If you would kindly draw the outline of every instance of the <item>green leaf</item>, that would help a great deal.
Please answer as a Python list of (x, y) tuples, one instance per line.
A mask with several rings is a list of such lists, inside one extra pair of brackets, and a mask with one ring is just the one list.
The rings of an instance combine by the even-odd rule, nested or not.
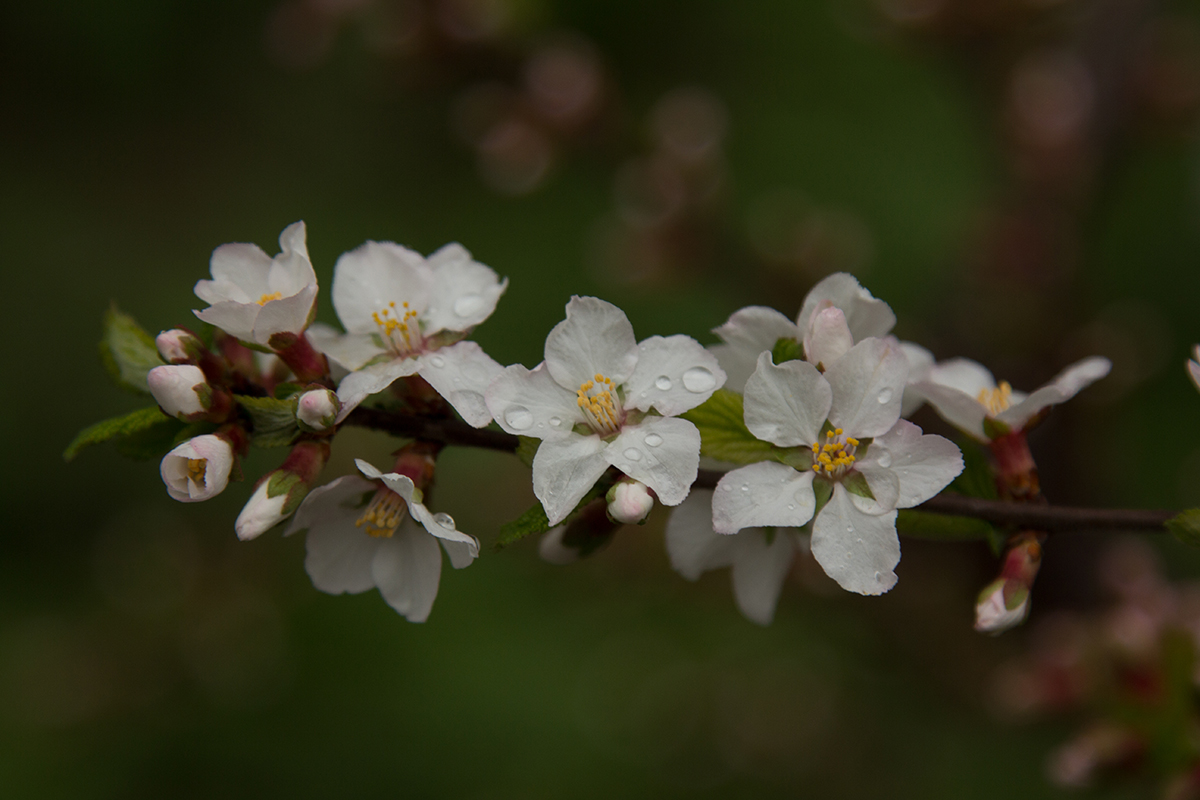
[(758, 439), (746, 428), (744, 421), (743, 399), (741, 395), (724, 389), (719, 389), (703, 404), (680, 416), (696, 425), (701, 435), (701, 454), (717, 460), (738, 464), (748, 464), (766, 460), (782, 460), (783, 449)]
[(803, 345), (795, 339), (791, 338), (780, 338), (776, 342), (772, 349), (772, 360), (774, 364), (778, 365), (791, 360), (804, 360)]
[(273, 394), (276, 399), (286, 400), (294, 395), (301, 394), (306, 390), (304, 385), (291, 382), (283, 382), (276, 385)]
[(900, 510), (898, 513), (897, 528), (900, 534), (912, 538), (941, 541), (989, 540), (993, 527), (983, 520), (914, 510)]
[(149, 394), (146, 375), (153, 368), (164, 364), (157, 350), (154, 339), (130, 316), (120, 311), (113, 304), (105, 314), (103, 322), (103, 335), (99, 346), (101, 359), (106, 369), (118, 386), (134, 392)]
[[(500, 533), (494, 546), (497, 551), (531, 535), (543, 533), (551, 528), (542, 504), (537, 503), (526, 511), (517, 519), (501, 526)], [(605, 495), (616, 480), (616, 473), (610, 469), (597, 482), (566, 517), (563, 524), (583, 507), (598, 497)]]
[(1188, 546), (1200, 547), (1200, 508), (1185, 510), (1165, 523), (1166, 528), (1180, 541)]
[(234, 398), (250, 416), (253, 428), (251, 434), (253, 443), (257, 446), (266, 448), (290, 445), (300, 433), (296, 420), (295, 413), (297, 401), (294, 397), (289, 399), (279, 399), (271, 397), (255, 397), (238, 395)]
[(532, 468), (533, 460), (542, 441), (534, 437), (530, 437), (518, 436), (519, 444), (515, 452), (516, 456), (527, 466)]
[(185, 424), (165, 415), (156, 405), (96, 423), (82, 430), (68, 446), (62, 455), (67, 462), (73, 460), (84, 447), (114, 440), (128, 445), (126, 454), (137, 458), (148, 447), (154, 450), (146, 457), (151, 457), (158, 452), (164, 452), (171, 447), (175, 435)]

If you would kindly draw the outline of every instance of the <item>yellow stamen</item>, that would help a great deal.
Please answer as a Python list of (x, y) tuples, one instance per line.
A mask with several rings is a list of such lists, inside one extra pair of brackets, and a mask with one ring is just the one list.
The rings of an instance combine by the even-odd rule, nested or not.
[(257, 302), (258, 305), (263, 306), (268, 302), (282, 298), (282, 292), (273, 292), (275, 293), (263, 294)]
[(995, 416), (1012, 406), (1012, 386), (1006, 381), (1001, 381), (995, 389), (982, 389), (977, 396), (977, 400), (985, 407), (989, 416)]
[(812, 444), (814, 459), (812, 466), (814, 472), (825, 477), (835, 479), (842, 477), (856, 461), (855, 451), (860, 442), (853, 437), (843, 437), (844, 431), (840, 427), (825, 432), (826, 441), (822, 446), (817, 443)]
[(421, 341), (419, 322), (415, 320), (419, 313), (409, 308), (409, 303), (403, 302), (400, 309), (396, 309), (396, 304), (393, 300), (381, 311), (372, 313), (372, 318), (381, 331), (382, 338), (397, 355), (406, 355), (419, 348)]
[(203, 485), (205, 480), (207, 465), (206, 459), (195, 459), (189, 458), (187, 461), (187, 475), (189, 480), (197, 484)]
[(356, 523), (357, 527), (364, 528), (366, 533), (374, 537), (391, 537), (407, 512), (407, 506), (404, 501), (399, 495), (387, 488), (380, 488)]
[(620, 428), (623, 418), (623, 413), (617, 403), (617, 392), (613, 381), (598, 373), (591, 380), (583, 382), (577, 391), (577, 405), (582, 410), (590, 425), (596, 432), (604, 436), (615, 434)]

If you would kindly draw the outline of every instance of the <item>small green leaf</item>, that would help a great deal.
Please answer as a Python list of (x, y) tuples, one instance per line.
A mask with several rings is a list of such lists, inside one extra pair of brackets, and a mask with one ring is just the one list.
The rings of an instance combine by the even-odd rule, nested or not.
[(772, 349), (772, 360), (774, 364), (778, 365), (791, 360), (804, 360), (803, 345), (795, 339), (791, 338), (780, 338), (776, 342)]
[(941, 541), (988, 540), (993, 527), (983, 520), (914, 510), (900, 510), (898, 513), (897, 528), (900, 534), (912, 538)]
[(1200, 547), (1200, 508), (1185, 510), (1165, 523), (1166, 528), (1182, 543), (1195, 547)]
[(701, 454), (717, 460), (738, 464), (748, 464), (766, 460), (777, 460), (781, 449), (758, 439), (745, 427), (742, 395), (720, 388), (703, 404), (680, 416), (696, 425), (701, 435)]
[(254, 397), (237, 395), (234, 400), (246, 410), (251, 419), (253, 428), (251, 434), (253, 443), (257, 446), (266, 448), (290, 445), (300, 433), (295, 416), (297, 399), (278, 399), (270, 397)]
[(181, 422), (165, 415), (156, 405), (93, 424), (79, 433), (64, 451), (63, 456), (66, 461), (72, 461), (84, 447), (118, 439), (119, 443), (134, 440), (127, 454), (137, 458), (147, 441), (157, 453), (160, 443), (166, 442), (161, 452), (169, 449), (176, 433), (184, 426)]
[(542, 440), (533, 437), (518, 436), (519, 444), (515, 452), (516, 456), (527, 466), (532, 468), (533, 461)]
[(303, 393), (306, 390), (304, 386), (296, 383), (288, 382), (283, 382), (276, 385), (273, 394), (276, 399), (286, 400), (294, 395)]
[(113, 304), (105, 314), (103, 322), (103, 335), (99, 346), (101, 359), (106, 369), (115, 382), (121, 387), (131, 391), (145, 394), (149, 393), (146, 376), (151, 369), (164, 364), (157, 350), (154, 339), (130, 316), (120, 311)]

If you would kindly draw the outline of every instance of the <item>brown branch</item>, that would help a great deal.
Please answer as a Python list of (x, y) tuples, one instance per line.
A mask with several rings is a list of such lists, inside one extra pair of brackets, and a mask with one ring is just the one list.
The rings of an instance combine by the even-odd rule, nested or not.
[[(920, 511), (981, 519), (991, 523), (1052, 532), (1088, 530), (1095, 531), (1163, 531), (1167, 520), (1175, 516), (1175, 512), (1163, 510), (1105, 509), (1014, 503), (943, 493), (917, 507)], [(369, 428), (400, 437), (508, 452), (514, 452), (520, 442), (517, 436), (491, 429), (476, 429), (457, 419), (402, 415), (378, 409), (359, 407), (350, 414), (344, 424)], [(724, 472), (701, 470), (694, 484), (697, 488), (714, 489)]]

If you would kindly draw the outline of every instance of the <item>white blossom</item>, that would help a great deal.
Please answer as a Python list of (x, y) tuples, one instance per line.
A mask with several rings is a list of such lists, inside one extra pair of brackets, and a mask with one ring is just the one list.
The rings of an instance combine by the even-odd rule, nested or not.
[(306, 230), (303, 222), (297, 222), (284, 229), (279, 238), (281, 252), (272, 259), (257, 245), (240, 243), (225, 244), (214, 250), (210, 264), (212, 280), (200, 280), (195, 287), (195, 294), (210, 305), (207, 309), (193, 311), (197, 317), (246, 342), (266, 347), (275, 334), (301, 335), (314, 314), (318, 289), (316, 277), (306, 249)]
[(347, 334), (331, 336), (322, 329), (313, 344), (350, 373), (338, 384), (339, 422), (367, 397), (382, 390), (401, 377), (419, 374), (471, 425), (482, 428), (492, 420), (483, 398), (487, 385), (502, 368), (474, 342), (461, 341), (473, 328), (489, 317), (508, 285), (493, 270), (473, 260), (469, 252), (459, 244), (448, 244), (427, 258), (395, 243), (370, 241), (340, 257), (335, 267), (332, 294), (334, 306)]
[(327, 389), (316, 389), (305, 392), (297, 399), (296, 418), (305, 426), (313, 431), (320, 432), (326, 430), (334, 425), (339, 411), (340, 405), (335, 393)]
[(610, 465), (649, 487), (664, 505), (677, 505), (686, 497), (698, 471), (700, 436), (694, 425), (675, 416), (704, 403), (726, 379), (714, 356), (688, 336), (652, 337), (637, 343), (629, 320), (620, 309), (595, 297), (573, 297), (566, 307), (566, 318), (547, 335), (543, 362), (532, 371), (518, 364), (507, 367), (489, 386), (486, 397), (491, 414), (506, 432), (543, 439), (533, 460), (533, 489), (554, 526), (569, 514)]
[(147, 377), (147, 383), (151, 393), (158, 404), (167, 415), (185, 420), (192, 419), (204, 414), (211, 405), (212, 391), (201, 369), (192, 365), (162, 365), (149, 370)]
[(214, 434), (205, 434), (188, 440), (177, 446), (164, 457), (160, 465), (160, 474), (171, 497), (182, 502), (197, 502), (209, 499), (219, 494), (226, 488), (234, 460), (233, 449), (229, 442)]

